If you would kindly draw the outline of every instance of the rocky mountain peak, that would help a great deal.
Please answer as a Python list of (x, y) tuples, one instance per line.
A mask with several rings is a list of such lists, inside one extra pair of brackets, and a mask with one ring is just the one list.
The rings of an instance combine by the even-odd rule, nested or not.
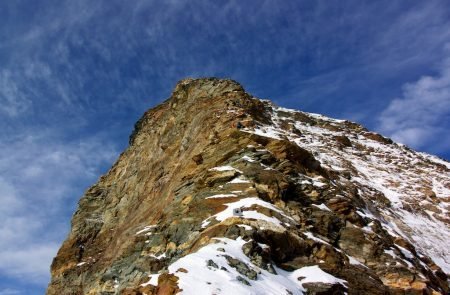
[(178, 83), (169, 99), (146, 112), (136, 124), (128, 147), (109, 171), (84, 194), (73, 217), (71, 231), (52, 264), (52, 277), (47, 294), (394, 294), (445, 294), (450, 290), (447, 282), (450, 269), (448, 243), (449, 239), (450, 163), (429, 155), (415, 152), (355, 123), (278, 107), (267, 101), (262, 101), (245, 92), (242, 86), (235, 81), (212, 78), (182, 80)]
[(176, 85), (172, 93), (171, 97), (158, 107), (150, 110), (136, 123), (135, 128), (130, 138), (130, 144), (132, 144), (137, 133), (147, 124), (150, 129), (156, 124), (155, 119), (162, 121), (166, 120), (173, 121), (175, 117), (179, 119), (184, 116), (185, 125), (193, 125), (191, 119), (197, 116), (200, 111), (203, 115), (195, 122), (199, 123), (202, 119), (212, 124), (218, 118), (217, 115), (222, 110), (228, 108), (232, 108), (243, 116), (248, 120), (257, 119), (268, 123), (269, 117), (264, 117), (266, 112), (262, 103), (258, 100), (254, 100), (250, 94), (246, 93), (242, 86), (237, 82), (229, 79), (207, 78), (194, 79), (190, 78), (179, 81)]
[(210, 78), (199, 78), (195, 79), (191, 78), (184, 79), (178, 82), (175, 87), (172, 93), (172, 98), (176, 98), (183, 97), (188, 99), (191, 98), (196, 98), (204, 96), (219, 96), (223, 97), (224, 94), (235, 91), (237, 92), (246, 93), (241, 84), (233, 80), (229, 79), (221, 79), (212, 77)]

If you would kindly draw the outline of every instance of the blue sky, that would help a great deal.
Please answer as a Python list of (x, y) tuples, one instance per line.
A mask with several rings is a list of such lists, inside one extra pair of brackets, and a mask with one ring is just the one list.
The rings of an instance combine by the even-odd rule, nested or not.
[(0, 294), (43, 294), (49, 279), (49, 265), (59, 246), (68, 233), (71, 216), (82, 193), (106, 171), (125, 148), (134, 123), (145, 110), (166, 99), (177, 81), (183, 78), (208, 76), (229, 77), (238, 81), (251, 93), (261, 98), (269, 98), (279, 105), (356, 121), (419, 150), (450, 159), (450, 4), (447, 0), (437, 1), (199, 1), (118, 1), (71, 1), (0, 1)]

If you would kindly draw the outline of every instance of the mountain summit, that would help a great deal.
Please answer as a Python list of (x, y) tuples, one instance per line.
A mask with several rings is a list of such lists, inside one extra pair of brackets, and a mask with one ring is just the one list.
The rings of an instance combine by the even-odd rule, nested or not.
[(129, 145), (106, 175), (85, 192), (73, 217), (71, 230), (51, 266), (52, 278), (46, 294), (379, 294), (445, 294), (449, 293), (450, 255), (449, 203), (450, 199), (450, 163), (429, 155), (417, 152), (351, 122), (278, 107), (265, 100), (260, 100), (249, 94), (236, 81), (207, 78), (182, 80), (176, 86), (170, 98), (158, 106), (146, 112), (136, 124)]

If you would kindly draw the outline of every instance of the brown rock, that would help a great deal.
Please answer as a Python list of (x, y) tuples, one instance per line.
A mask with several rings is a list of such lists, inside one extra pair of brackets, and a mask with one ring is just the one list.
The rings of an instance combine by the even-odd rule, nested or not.
[[(191, 272), (188, 266), (167, 274), (168, 265), (221, 237), (246, 240), (243, 250), (251, 262), (229, 260), (240, 272), (241, 282), (252, 284), (261, 269), (277, 274), (276, 266), (289, 271), (311, 265), (319, 265), (325, 271), (348, 282), (348, 294), (431, 294), (435, 289), (444, 294), (448, 292), (447, 275), (429, 258), (418, 255), (417, 245), (392, 236), (384, 227), (389, 223), (402, 224), (400, 219), (396, 220), (392, 205), (383, 193), (372, 187), (359, 167), (350, 161), (353, 156), (368, 164), (375, 157), (378, 171), (383, 175), (402, 174), (402, 181), (385, 182), (390, 189), (409, 191), (402, 208), (418, 214), (437, 205), (444, 209), (450, 198), (422, 189), (420, 201), (413, 195), (416, 187), (430, 188), (434, 180), (448, 186), (448, 169), (389, 140), (354, 123), (331, 121), (319, 116), (276, 109), (270, 102), (255, 99), (234, 81), (208, 78), (181, 80), (168, 100), (145, 113), (136, 124), (130, 139), (130, 145), (108, 172), (84, 194), (73, 217), (71, 232), (52, 263), (52, 279), (46, 294), (175, 294), (179, 292), (178, 277)], [(242, 212), (254, 212), (279, 220), (277, 224), (240, 214), (220, 221), (211, 216), (226, 209), (229, 203), (248, 197), (257, 197), (277, 207), (250, 205), (239, 208)], [(343, 285), (304, 284), (310, 294), (342, 294)], [(367, 147), (357, 142), (361, 135), (397, 150), (390, 155), (383, 155), (381, 150)], [(278, 123), (280, 139), (249, 133), (255, 129)], [(141, 286), (153, 273), (161, 273), (157, 286)], [(410, 269), (406, 265), (398, 245), (412, 252)], [(436, 220), (446, 220), (443, 211), (434, 210)], [(211, 269), (223, 271), (211, 256)], [(214, 195), (231, 193), (236, 197), (209, 198)], [(326, 160), (341, 163), (343, 167), (333, 167)], [(231, 166), (237, 169), (212, 169), (219, 166)], [(397, 253), (398, 258), (385, 254), (387, 250)], [(348, 255), (363, 263), (354, 265)], [(315, 133), (301, 126), (314, 126)], [(224, 246), (220, 255), (228, 255)], [(273, 112), (277, 113), (279, 121), (272, 117)], [(424, 197), (429, 203), (419, 203)], [(413, 183), (409, 178), (412, 172), (414, 176)], [(289, 141), (290, 136), (298, 142)]]
[(203, 163), (203, 158), (201, 154), (197, 154), (198, 155), (194, 155), (192, 158), (193, 161), (198, 165), (199, 165)]

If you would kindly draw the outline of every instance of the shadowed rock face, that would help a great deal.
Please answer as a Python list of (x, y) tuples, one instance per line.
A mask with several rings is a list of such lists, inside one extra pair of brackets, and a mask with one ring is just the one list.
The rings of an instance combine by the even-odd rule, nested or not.
[[(450, 164), (439, 159), (412, 151), (354, 123), (280, 108), (251, 96), (235, 81), (210, 78), (181, 80), (176, 86), (170, 98), (160, 105), (146, 112), (136, 124), (130, 139), (130, 145), (108, 172), (84, 194), (73, 217), (71, 231), (51, 265), (52, 278), (46, 294), (175, 294), (181, 291), (192, 295), (190, 287), (200, 284), (196, 294), (228, 294), (226, 289), (232, 285), (236, 293), (255, 292), (259, 294), (343, 294), (446, 294), (449, 290), (447, 282), (448, 250), (449, 230)], [(317, 276), (308, 277), (308, 270), (315, 266), (337, 280), (327, 281)], [(284, 286), (275, 293), (263, 288), (266, 284)]]

